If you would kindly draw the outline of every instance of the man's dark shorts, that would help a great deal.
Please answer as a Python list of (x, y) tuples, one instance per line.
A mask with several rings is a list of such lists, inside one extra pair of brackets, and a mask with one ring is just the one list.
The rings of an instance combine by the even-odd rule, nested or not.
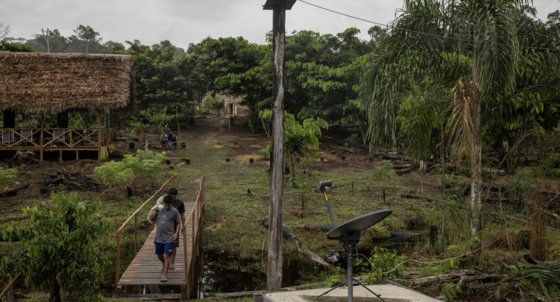
[(174, 242), (170, 243), (157, 243), (156, 241), (155, 246), (155, 251), (157, 255), (163, 255), (164, 253), (168, 255), (170, 255), (174, 252), (173, 251), (175, 244)]

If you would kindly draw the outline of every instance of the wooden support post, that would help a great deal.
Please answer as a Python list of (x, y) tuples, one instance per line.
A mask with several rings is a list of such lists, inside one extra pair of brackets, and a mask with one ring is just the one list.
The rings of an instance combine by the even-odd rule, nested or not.
[(42, 164), (44, 157), (44, 128), (41, 128), (40, 133), (40, 161)]
[(270, 191), (269, 216), (268, 256), (267, 269), (267, 291), (276, 291), (281, 288), (282, 280), (282, 265), (283, 261), (282, 250), (282, 216), (283, 208), (282, 204), (284, 185), (284, 141), (283, 137), (284, 133), (283, 121), (284, 117), (284, 60), (285, 38), (285, 23), (286, 9), (290, 9), (295, 1), (291, 0), (267, 0), (263, 9), (273, 9), (273, 62), (274, 70), (273, 93), (273, 101), (272, 142)]
[(102, 158), (102, 131), (100, 130), (98, 130), (98, 142), (97, 147), (98, 145), (98, 160), (99, 162)]
[(134, 251), (136, 254), (138, 250), (137, 245), (137, 236), (138, 218), (138, 214), (135, 214), (134, 217)]
[(186, 287), (187, 286), (183, 285), (182, 284), (181, 289), (180, 301), (185, 301), (189, 299), (188, 295), (187, 297)]
[(188, 262), (187, 235), (187, 229), (186, 220), (183, 226), (184, 230), (183, 231), (183, 241), (182, 246), (183, 244), (184, 259), (185, 279), (185, 286), (181, 286), (181, 296), (184, 297), (182, 296), (188, 297), (189, 284), (188, 277), (189, 276), (188, 271), (189, 266)]
[(115, 287), (118, 288), (118, 284), (120, 279), (120, 249), (121, 251), (120, 244), (120, 232), (117, 231), (116, 236), (116, 256), (115, 279)]

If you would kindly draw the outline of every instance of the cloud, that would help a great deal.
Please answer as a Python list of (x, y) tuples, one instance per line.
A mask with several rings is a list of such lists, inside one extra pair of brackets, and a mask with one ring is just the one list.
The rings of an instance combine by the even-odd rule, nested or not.
[[(236, 37), (241, 36), (254, 43), (265, 43), (265, 36), (272, 28), (272, 11), (261, 9), (266, 0), (40, 0), (2, 0), (0, 15), (0, 22), (11, 26), (11, 37), (21, 37), (29, 39), (40, 32), (42, 28), (58, 29), (62, 35), (71, 36), (76, 27), (81, 24), (90, 26), (99, 32), (104, 41), (122, 42), (137, 39), (146, 44), (154, 44), (166, 39), (181, 47), (187, 47), (188, 43), (197, 43), (207, 37)], [(298, 1), (287, 13), (286, 22), (286, 30), (289, 35), (292, 31), (311, 30), (324, 34), (329, 33), (335, 34), (343, 31), (349, 27), (356, 27), (362, 31), (362, 38), (367, 38), (367, 31), (373, 24), (332, 13)], [(402, 1), (388, 0), (305, 0), (311, 3), (361, 18), (386, 24), (393, 20), (398, 9), (402, 8)], [(534, 3), (539, 11), (539, 17), (544, 19), (549, 12), (559, 8), (559, 0), (535, 0)]]

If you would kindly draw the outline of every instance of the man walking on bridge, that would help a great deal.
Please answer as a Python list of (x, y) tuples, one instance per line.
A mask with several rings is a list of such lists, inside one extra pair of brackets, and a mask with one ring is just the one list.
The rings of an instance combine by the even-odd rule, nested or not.
[[(178, 210), (181, 220), (181, 225), (184, 226), (185, 220), (185, 206), (183, 202), (177, 198), (178, 191), (175, 187), (171, 187), (166, 195), (161, 196), (156, 202), (156, 206), (163, 204), (163, 200), (165, 196), (170, 196), (172, 200), (171, 204), (174, 208)], [(178, 246), (179, 248), (179, 236), (175, 241), (175, 248), (174, 248), (169, 269), (172, 270), (174, 269), (175, 260)]]
[(163, 207), (155, 207), (153, 211), (150, 212), (149, 220), (155, 220), (156, 226), (156, 236), (154, 241), (155, 245), (155, 251), (159, 259), (163, 264), (161, 282), (167, 282), (167, 273), (169, 269), (169, 266), (172, 260), (172, 256), (175, 249), (175, 240), (178, 240), (182, 225), (180, 215), (177, 209), (172, 206), (173, 199), (170, 195), (166, 195), (163, 199)]

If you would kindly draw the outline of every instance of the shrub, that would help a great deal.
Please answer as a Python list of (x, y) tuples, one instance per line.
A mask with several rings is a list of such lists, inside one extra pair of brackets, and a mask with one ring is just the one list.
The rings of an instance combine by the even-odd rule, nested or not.
[(374, 250), (372, 252), (372, 256), (368, 259), (373, 269), (368, 273), (367, 273), (365, 278), (366, 282), (371, 283), (378, 283), (384, 280), (388, 279), (397, 278), (403, 273), (404, 269), (403, 263), (406, 257), (397, 255), (397, 253), (393, 251), (384, 248), (374, 247)]
[(95, 178), (102, 183), (108, 185), (116, 185), (128, 183), (138, 177), (148, 177), (153, 176), (155, 171), (161, 164), (165, 155), (162, 153), (158, 153), (150, 151), (141, 151), (140, 149), (136, 155), (125, 155), (122, 162), (111, 161), (95, 168), (94, 173)]
[(5, 192), (7, 188), (8, 185), (16, 178), (18, 173), (17, 169), (13, 168), (8, 168), (0, 167), (0, 185), (2, 188), (3, 192)]
[(24, 213), (29, 216), (29, 223), (19, 231), (23, 253), (15, 252), (10, 258), (11, 267), (5, 266), (6, 261), (2, 261), (2, 271), (8, 270), (11, 274), (20, 273), (25, 277), (26, 284), (36, 288), (50, 288), (50, 301), (61, 301), (61, 291), (69, 301), (74, 300), (86, 301), (97, 300), (101, 280), (102, 254), (99, 248), (99, 239), (106, 229), (107, 225), (96, 213), (99, 208), (99, 203), (86, 203), (79, 201), (77, 194), (52, 194), (49, 206), (38, 206), (24, 209)]
[(544, 169), (544, 172), (546, 176), (551, 177), (560, 177), (560, 154), (553, 154), (543, 160), (542, 164), (541, 164)]
[(214, 95), (210, 94), (208, 94), (203, 98), (202, 102), (202, 106), (203, 112), (214, 112), (219, 113), (224, 107), (224, 99)]
[(392, 162), (387, 160), (385, 160), (380, 163), (376, 165), (372, 172), (373, 176), (377, 179), (381, 180), (388, 179), (394, 179), (398, 177), (396, 173), (393, 168)]

